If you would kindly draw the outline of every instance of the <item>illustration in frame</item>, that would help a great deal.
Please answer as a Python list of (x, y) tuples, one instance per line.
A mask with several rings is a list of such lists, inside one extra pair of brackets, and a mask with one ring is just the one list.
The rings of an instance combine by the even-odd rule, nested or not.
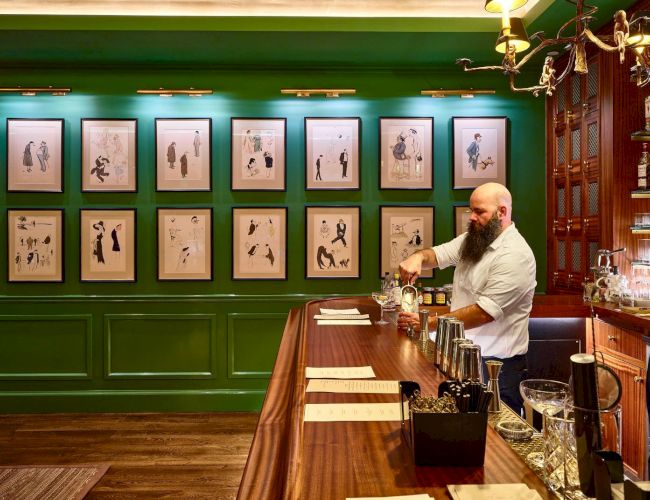
[(155, 122), (156, 152), (156, 191), (211, 191), (211, 133), (212, 123), (210, 118), (157, 118)]
[(158, 245), (158, 279), (162, 281), (169, 280), (187, 280), (191, 281), (212, 280), (212, 208), (157, 208)]
[(81, 209), (80, 214), (80, 281), (87, 281), (110, 282), (114, 281), (125, 282), (136, 282), (136, 209)]
[(82, 192), (95, 191), (132, 192), (137, 191), (137, 119), (81, 119), (82, 143), (82, 159), (81, 168)]
[(471, 215), (471, 211), (469, 206), (454, 206), (454, 222), (455, 238), (463, 234), (463, 233), (467, 231), (469, 221)]
[(237, 280), (255, 279), (268, 280), (287, 280), (287, 207), (233, 207), (232, 212), (233, 235), (232, 242), (232, 279)]
[[(394, 273), (398, 271), (399, 263), (417, 251), (426, 248), (431, 248), (434, 243), (434, 206), (380, 206), (380, 262), (379, 277), (383, 276), (385, 272)], [(422, 270), (421, 277), (433, 277), (433, 270)]]
[(63, 209), (7, 209), (8, 231), (8, 282), (63, 282)]
[(389, 118), (383, 117), (379, 119), (380, 125), (380, 189), (433, 189), (433, 118)]
[(7, 118), (7, 191), (12, 192), (63, 192), (63, 145), (64, 119), (35, 119)]
[(305, 156), (306, 160), (305, 179), (307, 190), (360, 190), (360, 137), (361, 123), (360, 118), (305, 118)]
[(506, 185), (507, 167), (507, 117), (453, 117), (454, 189), (471, 189), (488, 182), (496, 182)]
[(286, 141), (286, 118), (231, 118), (231, 190), (261, 190), (286, 191), (286, 163), (285, 159)]
[(360, 206), (309, 206), (305, 208), (306, 226), (306, 278), (360, 278), (360, 235), (361, 231), (360, 222)]

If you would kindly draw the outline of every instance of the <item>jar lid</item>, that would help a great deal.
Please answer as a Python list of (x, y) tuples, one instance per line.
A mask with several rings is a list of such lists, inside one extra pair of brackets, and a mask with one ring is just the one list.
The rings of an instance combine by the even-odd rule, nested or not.
[(425, 292), (433, 292), (434, 289), (431, 287), (424, 287), (423, 290)]

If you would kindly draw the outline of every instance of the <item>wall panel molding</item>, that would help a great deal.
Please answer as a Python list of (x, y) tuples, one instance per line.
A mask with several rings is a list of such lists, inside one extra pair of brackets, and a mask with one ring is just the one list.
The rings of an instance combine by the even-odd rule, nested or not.
[(92, 346), (92, 314), (69, 314), (61, 315), (49, 314), (47, 315), (0, 315), (0, 380), (68, 380), (91, 379), (93, 367)]
[[(104, 319), (104, 376), (108, 379), (208, 379), (215, 377), (216, 367), (216, 352), (217, 314), (105, 314)], [(156, 349), (148, 349), (151, 344)]]
[[(228, 379), (240, 378), (266, 379), (270, 378), (277, 351), (287, 317), (287, 313), (227, 313), (227, 325)], [(259, 369), (259, 363), (265, 363), (268, 369)], [(247, 322), (247, 326), (241, 326)]]

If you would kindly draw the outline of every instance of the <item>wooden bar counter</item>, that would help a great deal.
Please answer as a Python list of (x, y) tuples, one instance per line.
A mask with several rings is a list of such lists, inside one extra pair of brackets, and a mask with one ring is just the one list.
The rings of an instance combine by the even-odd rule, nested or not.
[(276, 362), (237, 497), (242, 500), (275, 499), (294, 499), (343, 500), (348, 497), (404, 495), (426, 493), (436, 498), (449, 498), (446, 484), (525, 483), (538, 491), (543, 498), (553, 498), (542, 482), (495, 431), (489, 427), (484, 467), (414, 467), (408, 446), (401, 436), (400, 422), (303, 422), (305, 403), (398, 402), (398, 395), (306, 393), (305, 367), (372, 365), (378, 380), (413, 380), (420, 383), (423, 394), (436, 394), (442, 376), (404, 335), (397, 332), (395, 325), (375, 326), (317, 326), (314, 317), (320, 307), (341, 309), (357, 307), (361, 313), (369, 313), (373, 321), (378, 319), (379, 308), (369, 297), (315, 301), (290, 312)]

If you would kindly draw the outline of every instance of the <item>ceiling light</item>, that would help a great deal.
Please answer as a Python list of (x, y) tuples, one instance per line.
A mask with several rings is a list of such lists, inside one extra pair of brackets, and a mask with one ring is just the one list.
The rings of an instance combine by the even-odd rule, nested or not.
[[(524, 31), (520, 32), (518, 18), (509, 18), (508, 11), (521, 7), (525, 2), (521, 0), (486, 0), (485, 10), (492, 13), (503, 12), (502, 27), (496, 49), (505, 55), (499, 64), (471, 68), (472, 62), (470, 58), (459, 58), (456, 62), (466, 71), (476, 71), (485, 70), (502, 72), (508, 77), (511, 90), (517, 92), (531, 92), (536, 96), (543, 92), (547, 95), (552, 95), (557, 87), (572, 71), (582, 76), (588, 73), (586, 44), (590, 42), (598, 48), (606, 52), (613, 53), (618, 52), (621, 65), (625, 62), (625, 51), (629, 48), (634, 49), (636, 65), (631, 68), (632, 77), (640, 87), (650, 83), (650, 57), (641, 47), (650, 44), (650, 30), (646, 29), (646, 25), (650, 19), (650, 11), (640, 11), (628, 21), (625, 11), (619, 9), (615, 14), (612, 35), (596, 35), (589, 29), (589, 23), (594, 19), (598, 8), (587, 4), (582, 1), (566, 0), (575, 6), (575, 15), (562, 24), (554, 38), (546, 38), (542, 32), (533, 35), (533, 39), (539, 40), (537, 46), (517, 63), (516, 53), (527, 49), (527, 38)], [(536, 55), (553, 47), (560, 47), (569, 52), (569, 63), (561, 73), (556, 75), (554, 55), (547, 53), (538, 83), (528, 87), (516, 87), (515, 78), (521, 73), (522, 67)]]

